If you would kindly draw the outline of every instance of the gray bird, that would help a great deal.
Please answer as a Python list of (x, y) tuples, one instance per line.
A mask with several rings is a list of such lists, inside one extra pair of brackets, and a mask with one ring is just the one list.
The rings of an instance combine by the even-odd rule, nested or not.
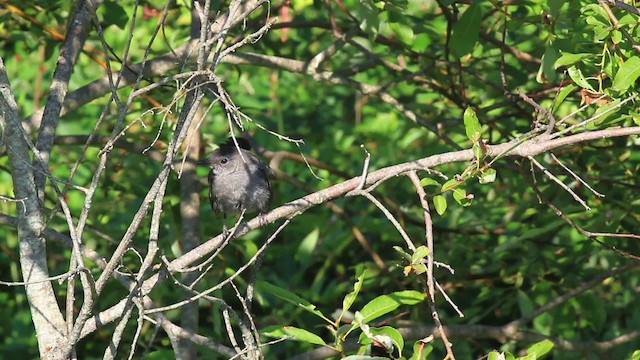
[[(246, 139), (237, 137), (238, 148), (231, 137), (210, 155), (207, 159), (198, 161), (198, 164), (209, 166), (211, 170), (208, 175), (210, 204), (215, 213), (222, 213), (225, 218), (227, 213), (237, 214), (243, 211), (264, 213), (267, 208), (272, 196), (271, 187), (267, 176), (270, 171), (269, 167), (254, 154), (249, 143)], [(224, 229), (226, 230), (226, 223)]]

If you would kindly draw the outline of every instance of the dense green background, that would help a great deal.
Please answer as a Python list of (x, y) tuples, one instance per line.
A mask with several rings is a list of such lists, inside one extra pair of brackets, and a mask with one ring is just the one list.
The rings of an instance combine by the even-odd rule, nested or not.
[[(319, 180), (299, 161), (283, 160), (277, 169), (307, 186), (304, 190), (285, 178), (274, 181), (274, 207), (360, 174), (364, 157), (361, 144), (371, 153), (371, 170), (473, 145), (466, 136), (462, 115), (468, 106), (476, 111), (488, 144), (501, 144), (531, 129), (533, 120), (548, 121), (516, 95), (520, 89), (559, 119), (569, 116), (565, 124), (574, 124), (637, 94), (637, 69), (623, 65), (639, 62), (638, 51), (623, 33), (640, 42), (639, 16), (610, 4), (619, 22), (616, 27), (598, 1), (531, 0), (514, 2), (474, 1), (373, 0), (271, 2), (271, 15), (282, 19), (258, 41), (238, 50), (307, 61), (336, 40), (334, 31), (354, 33), (352, 40), (321, 66), (360, 83), (377, 85), (432, 128), (438, 127), (441, 136), (411, 120), (377, 93), (363, 93), (353, 84), (319, 81), (303, 73), (261, 66), (221, 64), (216, 71), (234, 102), (256, 123), (291, 138), (304, 139), (303, 153), (342, 172), (314, 168)], [(605, 246), (579, 233), (537, 198), (528, 160), (509, 158), (496, 161), (497, 181), (485, 185), (472, 178), (462, 186), (475, 196), (470, 206), (457, 205), (449, 191), (447, 212), (434, 216), (436, 260), (451, 266), (456, 274), (437, 267), (434, 276), (466, 317), (460, 319), (439, 294), (436, 300), (443, 324), (503, 326), (600, 275), (637, 260), (608, 248), (612, 246), (628, 254), (640, 254), (638, 238), (597, 237)], [(327, 316), (342, 307), (342, 298), (351, 291), (359, 268), (369, 269), (352, 311), (376, 296), (402, 290), (424, 290), (417, 275), (403, 276), (403, 260), (392, 246), (405, 246), (402, 238), (380, 211), (363, 196), (334, 200), (344, 214), (320, 205), (295, 218), (269, 248), (257, 276), (259, 280), (285, 288), (317, 306)], [(592, 209), (586, 212), (566, 191), (538, 171), (534, 179), (542, 195), (578, 225), (592, 232), (640, 233), (639, 141), (637, 136), (586, 142), (553, 151), (560, 160), (606, 197), (600, 199), (564, 171), (548, 154), (536, 158), (582, 197)], [(24, 118), (44, 104), (61, 42), (44, 27), (64, 33), (71, 1), (0, 2), (0, 46), (17, 102)], [(523, 325), (522, 330), (572, 341), (602, 342), (640, 328), (639, 281), (637, 267), (595, 285)], [(162, 164), (139, 152), (115, 147), (95, 199), (83, 242), (106, 256), (122, 236)], [(24, 291), (19, 287), (0, 287), (0, 358), (37, 357), (37, 348)], [(107, 99), (102, 97), (61, 117), (50, 163), (52, 174), (65, 179), (81, 151), (83, 143), (63, 144), (61, 140), (91, 133)], [(374, 191), (418, 245), (425, 240), (422, 211), (411, 182), (402, 175), (385, 182)], [(257, 326), (292, 325), (316, 333), (329, 343), (334, 339), (321, 319), (271, 294), (258, 291), (253, 309)], [(145, 113), (154, 106), (140, 96), (130, 107), (125, 121), (133, 124), (122, 140), (146, 148), (161, 131), (153, 149), (163, 151), (173, 132), (171, 121), (161, 126), (161, 115)], [(222, 253), (201, 289), (207, 288), (248, 261), (274, 227), (268, 226), (236, 240)], [(134, 10), (133, 1), (108, 1), (99, 9), (105, 40), (118, 56), (122, 53)], [(165, 200), (160, 246), (170, 260), (181, 254), (179, 181), (172, 175)], [(165, 53), (189, 39), (190, 11), (187, 2), (172, 3), (162, 35), (152, 44), (151, 57)], [(457, 359), (478, 358), (495, 349), (522, 355), (532, 341), (487, 339), (480, 335), (451, 338)], [(0, 228), (0, 280), (20, 281), (16, 230), (9, 226)], [(86, 54), (103, 47), (93, 30), (71, 78), (71, 91), (103, 76), (105, 71)], [(605, 352), (552, 350), (553, 359), (627, 359), (639, 346), (637, 337)], [(220, 106), (214, 106), (201, 127), (204, 153), (228, 136), (229, 125)], [(630, 101), (579, 131), (639, 125), (636, 101)], [(159, 17), (143, 15), (139, 8), (129, 62), (140, 62)], [(217, 306), (200, 301), (200, 334), (228, 343)], [(400, 308), (388, 325), (398, 328), (433, 324), (426, 303)], [(99, 358), (115, 326), (111, 323), (78, 346), (79, 359)], [(297, 147), (246, 123), (256, 142), (267, 150), (299, 152)], [(286, 341), (264, 349), (267, 359), (279, 359), (318, 347), (304, 342)], [(201, 208), (201, 237), (207, 240), (220, 232), (221, 220), (213, 218), (203, 186)], [(101, 143), (89, 148), (73, 182), (85, 186), (91, 181)], [(65, 272), (70, 250), (55, 243), (47, 244), (52, 275)], [(266, 7), (231, 32), (227, 44), (238, 40), (265, 24)], [(182, 296), (175, 287), (163, 283), (151, 295), (161, 305), (173, 303)], [(11, 196), (13, 192), (5, 149), (0, 158), (0, 194)], [(97, 305), (103, 309), (126, 295), (125, 289), (113, 282)], [(161, 331), (149, 350), (159, 358), (172, 358), (169, 341)], [(176, 93), (174, 82), (147, 94), (154, 100), (167, 106)], [(356, 228), (387, 266), (381, 270), (353, 236)], [(70, 191), (65, 195), (73, 213), (80, 214), (83, 193)], [(449, 177), (462, 173), (468, 164), (450, 164), (436, 169)], [(588, 94), (607, 94), (606, 103), (580, 107)], [(114, 109), (96, 133), (109, 136), (117, 115)], [(50, 218), (50, 227), (66, 233), (66, 223), (59, 213)], [(144, 225), (132, 244), (144, 249), (148, 238)], [(232, 288), (214, 294), (239, 307)], [(16, 216), (15, 203), (0, 202), (0, 213)], [(437, 338), (430, 359), (442, 358), (446, 352)], [(148, 342), (154, 327), (146, 322), (140, 345)], [(143, 1), (141, 7), (162, 9), (161, 1)], [(122, 261), (134, 270), (139, 262), (133, 254)], [(415, 339), (406, 339), (405, 356), (410, 358)], [(57, 207), (53, 190), (45, 204), (48, 209)], [(212, 15), (227, 8), (218, 1), (212, 3)], [(131, 323), (125, 343), (130, 344), (136, 325)], [(62, 300), (66, 287), (54, 284)], [(294, 21), (283, 26), (285, 12)], [(167, 314), (177, 320), (179, 310)], [(125, 97), (132, 89), (118, 90)], [(506, 45), (501, 45), (506, 26)]]

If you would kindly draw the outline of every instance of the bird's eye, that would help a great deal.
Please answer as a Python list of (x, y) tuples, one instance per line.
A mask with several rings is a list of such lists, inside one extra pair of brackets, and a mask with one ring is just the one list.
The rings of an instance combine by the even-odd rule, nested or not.
[(220, 161), (221, 164), (223, 165), (227, 163), (228, 161), (228, 159), (226, 158), (221, 158)]

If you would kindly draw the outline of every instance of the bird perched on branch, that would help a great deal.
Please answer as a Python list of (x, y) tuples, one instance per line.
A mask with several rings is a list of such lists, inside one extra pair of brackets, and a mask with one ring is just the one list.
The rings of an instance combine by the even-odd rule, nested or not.
[[(201, 165), (207, 165), (211, 169), (208, 176), (210, 203), (214, 212), (223, 214), (225, 218), (227, 213), (237, 214), (243, 212), (257, 212), (262, 213), (266, 211), (272, 196), (271, 188), (268, 178), (269, 167), (254, 154), (248, 141), (244, 138), (236, 137), (235, 141), (231, 137), (207, 158), (197, 162)], [(226, 223), (223, 229), (226, 233)]]

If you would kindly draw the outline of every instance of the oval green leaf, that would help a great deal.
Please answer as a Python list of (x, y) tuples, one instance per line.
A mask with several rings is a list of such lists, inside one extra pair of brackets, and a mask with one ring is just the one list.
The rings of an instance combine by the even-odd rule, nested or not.
[(303, 342), (319, 345), (327, 345), (322, 338), (315, 334), (303, 329), (290, 326), (284, 326), (282, 330), (287, 335), (292, 336), (292, 339)]
[(291, 292), (287, 290), (263, 281), (258, 281), (256, 284), (256, 289), (260, 291), (264, 291), (269, 293), (281, 299), (300, 307), (305, 310), (318, 316), (331, 324), (333, 322), (323, 315), (320, 311), (315, 308), (317, 307), (306, 300)]
[(640, 57), (634, 56), (630, 58), (623, 64), (615, 75), (613, 82), (613, 88), (622, 92), (626, 91), (631, 85), (635, 83), (637, 79), (640, 75)]
[(436, 195), (433, 199), (434, 206), (437, 213), (440, 215), (444, 214), (446, 210), (447, 206), (447, 202), (445, 197), (441, 195)]
[(573, 81), (579, 86), (586, 89), (593, 91), (591, 92), (596, 92), (595, 90), (588, 82), (584, 77), (581, 71), (581, 70), (574, 66), (571, 66), (568, 70), (568, 74)]
[(536, 356), (536, 358), (540, 358), (548, 353), (552, 350), (554, 346), (553, 342), (547, 339), (546, 339), (534, 344), (527, 349), (527, 354), (531, 354)]
[(491, 168), (490, 168), (481, 173), (479, 177), (479, 183), (484, 184), (490, 183), (494, 181), (495, 181), (497, 174), (496, 170)]
[(475, 112), (472, 108), (468, 107), (464, 113), (464, 119), (465, 131), (468, 138), (474, 143), (480, 140), (481, 136), (481, 132), (482, 130), (479, 121)]
[(459, 58), (471, 52), (478, 40), (482, 16), (482, 8), (474, 1), (471, 6), (467, 9), (453, 26), (450, 44), (453, 55)]
[(430, 178), (424, 178), (420, 180), (420, 185), (424, 187), (429, 186), (440, 186), (440, 183), (437, 181)]
[(362, 323), (368, 323), (368, 322), (397, 309), (401, 305), (413, 305), (423, 301), (425, 299), (424, 295), (420, 292), (412, 290), (405, 291), (401, 291), (379, 296), (372, 300), (364, 306), (360, 312), (363, 316)]

